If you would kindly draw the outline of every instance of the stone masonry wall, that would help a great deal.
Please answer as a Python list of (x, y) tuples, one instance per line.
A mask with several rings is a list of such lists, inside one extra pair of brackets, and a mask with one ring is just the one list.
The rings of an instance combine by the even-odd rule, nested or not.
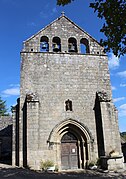
[[(84, 124), (91, 134), (94, 140), (92, 147), (90, 145), (89, 154), (89, 159), (94, 160), (98, 158), (98, 152), (96, 128), (95, 111), (94, 111), (96, 96), (96, 92), (106, 92), (110, 100), (112, 99), (110, 77), (108, 67), (108, 59), (99, 43), (87, 33), (65, 16), (63, 15), (57, 19), (24, 42), (24, 47), (21, 53), (21, 75), (20, 96), (19, 139), (19, 146), (20, 166), (23, 165), (23, 156), (22, 152), (23, 148), (23, 142), (25, 139), (26, 145), (26, 152), (28, 160), (28, 165), (38, 169), (40, 165), (40, 161), (48, 159), (58, 162), (60, 155), (56, 153), (60, 150), (60, 145), (50, 149), (47, 142), (51, 132), (55, 127), (57, 125), (63, 121), (68, 119), (72, 119)], [(116, 117), (114, 113), (114, 108), (111, 103), (111, 112), (110, 116), (108, 115), (109, 111), (106, 105), (102, 105), (103, 111), (102, 116), (104, 121), (102, 121), (105, 128), (103, 132), (105, 135), (105, 148), (107, 151), (107, 139), (110, 143), (112, 139), (112, 145), (116, 148), (116, 140), (113, 136), (114, 132), (112, 133), (118, 126)], [(46, 36), (49, 40), (49, 52), (40, 52), (40, 40), (42, 36)], [(77, 52), (72, 53), (68, 51), (68, 39), (72, 37), (77, 40)], [(53, 37), (58, 37), (61, 41), (61, 52), (53, 52)], [(87, 54), (81, 54), (80, 45), (81, 39), (85, 39), (89, 46), (89, 50)], [(26, 103), (26, 95), (34, 93), (37, 97), (37, 101), (27, 103), (25, 111), (26, 115), (24, 116), (23, 110)], [(68, 99), (72, 101), (72, 111), (66, 111), (65, 103)], [(25, 133), (23, 123), (25, 123), (26, 128)], [(26, 136), (24, 140), (24, 132)], [(109, 121), (111, 118), (113, 122)]]
[[(111, 99), (111, 95), (110, 82), (107, 64), (107, 56), (84, 55), (80, 55), (74, 54), (75, 55), (69, 54), (41, 53), (22, 53), (22, 62), (21, 85), (21, 107), (22, 109), (25, 100), (26, 94), (32, 93), (36, 93), (38, 97), (39, 101), (39, 121), (33, 113), (34, 109), (32, 107), (31, 112), (27, 114), (31, 117), (28, 119), (28, 124), (29, 138), (28, 145), (30, 152), (30, 158), (35, 158), (35, 160), (42, 158), (53, 158), (54, 156), (48, 149), (47, 141), (50, 133), (53, 128), (60, 122), (64, 120), (69, 118), (74, 119), (85, 124), (91, 132), (95, 140), (94, 143), (94, 156), (97, 155), (97, 143), (96, 136), (95, 119), (94, 112), (93, 108), (95, 103), (96, 91), (106, 91), (109, 95)], [(72, 100), (73, 107), (73, 111), (65, 111), (65, 101), (69, 99)], [(39, 137), (37, 146), (33, 145), (33, 141), (37, 136)], [(36, 130), (36, 126), (39, 126), (38, 132), (34, 133)], [(33, 126), (33, 131), (29, 131), (30, 126)], [(31, 152), (33, 149), (33, 154)]]

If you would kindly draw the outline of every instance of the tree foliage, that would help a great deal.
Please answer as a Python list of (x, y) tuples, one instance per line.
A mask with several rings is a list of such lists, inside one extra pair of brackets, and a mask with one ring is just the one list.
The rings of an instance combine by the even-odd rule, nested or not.
[(63, 5), (63, 6), (72, 2), (73, 1), (75, 0), (57, 0), (57, 5)]
[(120, 134), (125, 141), (126, 141), (126, 132), (123, 132)]
[(126, 141), (126, 132), (122, 132), (121, 135)]
[[(106, 37), (104, 40), (102, 38), (100, 42), (105, 48), (105, 52), (109, 52), (111, 49), (116, 56), (120, 56), (126, 54), (126, 0), (95, 0), (95, 2), (90, 3), (90, 7), (94, 9), (94, 12), (97, 12), (97, 16), (100, 18), (105, 20), (105, 22), (100, 30), (102, 32), (103, 32)], [(75, 0), (57, 0), (57, 4), (60, 5), (64, 5), (70, 3)]]
[(9, 114), (7, 114), (6, 101), (3, 101), (0, 96), (0, 117), (3, 116), (7, 116)]

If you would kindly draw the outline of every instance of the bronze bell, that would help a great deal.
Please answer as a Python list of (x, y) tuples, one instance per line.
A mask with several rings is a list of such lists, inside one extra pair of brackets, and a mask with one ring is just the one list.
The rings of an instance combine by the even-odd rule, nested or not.
[(69, 43), (69, 52), (75, 52), (75, 45), (73, 43)]
[(60, 50), (60, 44), (54, 43), (53, 46), (53, 51), (55, 52), (59, 52)]
[(54, 43), (53, 45), (53, 49), (57, 50), (58, 48), (59, 50), (59, 47), (57, 43)]
[(46, 49), (47, 48), (47, 44), (48, 43), (44, 42), (42, 44), (42, 49)]

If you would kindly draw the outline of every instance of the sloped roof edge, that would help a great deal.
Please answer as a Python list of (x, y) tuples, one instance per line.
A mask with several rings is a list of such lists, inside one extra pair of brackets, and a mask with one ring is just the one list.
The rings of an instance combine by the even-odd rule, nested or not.
[(23, 41), (24, 43), (30, 40), (36, 36), (44, 30), (54, 23), (60, 19), (64, 17), (65, 18), (73, 24), (83, 32), (86, 34), (96, 42), (101, 46), (101, 44), (93, 37), (85, 31), (75, 23), (62, 13), (62, 15), (61, 16), (57, 18), (49, 24), (43, 28), (35, 34), (33, 35), (29, 38), (27, 40)]

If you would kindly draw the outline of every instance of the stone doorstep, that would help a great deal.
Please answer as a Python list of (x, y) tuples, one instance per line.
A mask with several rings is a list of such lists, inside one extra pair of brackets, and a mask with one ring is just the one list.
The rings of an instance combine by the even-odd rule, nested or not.
[(0, 163), (0, 168), (18, 168), (11, 165), (4, 164)]
[(72, 173), (70, 172), (79, 173), (83, 173), (87, 170), (83, 169), (78, 169), (74, 170), (72, 169), (68, 169), (66, 170), (62, 170), (58, 172), (61, 173)]
[(51, 166), (53, 167), (49, 167), (48, 166), (47, 171), (51, 171), (54, 172), (55, 170), (55, 166)]

